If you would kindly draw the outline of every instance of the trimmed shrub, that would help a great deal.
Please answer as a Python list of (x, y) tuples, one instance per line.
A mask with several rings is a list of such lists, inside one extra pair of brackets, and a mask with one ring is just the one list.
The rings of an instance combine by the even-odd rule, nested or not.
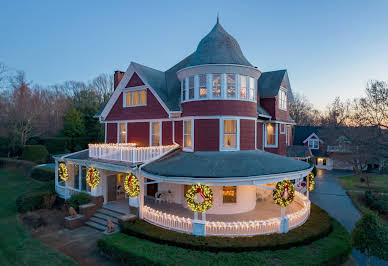
[(373, 210), (375, 210), (382, 214), (387, 214), (388, 212), (388, 207), (386, 203), (384, 201), (376, 199), (371, 192), (372, 191), (365, 191), (364, 196), (365, 201), (368, 207), (369, 207)]
[(80, 194), (76, 194), (72, 195), (68, 201), (69, 205), (74, 208), (74, 209), (78, 211), (79, 210), (79, 206), (85, 204), (90, 203), (91, 200), (89, 195), (86, 193), (78, 193)]
[(44, 163), (47, 161), (49, 154), (45, 146), (41, 145), (27, 145), (23, 147), (22, 159), (24, 160), (31, 161), (39, 164), (40, 163)]
[(36, 163), (29, 161), (19, 160), (7, 158), (0, 158), (0, 168), (11, 168), (22, 169), (27, 175), (30, 171), (30, 170), (36, 166)]
[(51, 155), (68, 153), (70, 152), (71, 139), (67, 137), (47, 137), (41, 139), (41, 144), (45, 146)]
[(239, 252), (246, 251), (269, 250), (287, 249), (291, 247), (308, 244), (329, 234), (332, 231), (329, 214), (312, 203), (311, 213), (310, 218), (301, 226), (290, 231), (286, 234), (280, 234), (260, 235), (249, 237), (240, 237), (236, 238), (224, 237), (200, 237), (177, 232), (158, 227), (141, 220), (138, 220), (133, 223), (125, 222), (120, 225), (121, 231), (126, 234), (145, 239), (161, 244), (165, 244), (193, 250), (203, 250), (216, 252), (227, 251)]
[(39, 181), (43, 181), (46, 182), (51, 180), (55, 180), (55, 168), (49, 167), (36, 167), (34, 168), (33, 168), (30, 174), (31, 177)]
[(51, 197), (52, 193), (45, 191), (36, 191), (34, 192), (30, 192), (20, 195), (16, 200), (16, 207), (18, 212), (23, 213), (34, 210), (43, 208), (45, 207), (45, 203), (47, 198)]

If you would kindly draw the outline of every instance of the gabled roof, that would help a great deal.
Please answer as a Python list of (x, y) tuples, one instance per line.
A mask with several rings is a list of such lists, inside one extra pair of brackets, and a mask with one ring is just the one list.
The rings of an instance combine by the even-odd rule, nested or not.
[(322, 129), (322, 127), (316, 126), (295, 126), (295, 130), (294, 134), (293, 143), (296, 145), (303, 145), (303, 141), (307, 139), (312, 133), (314, 133), (318, 135), (318, 131)]
[(263, 72), (258, 80), (258, 87), (260, 98), (270, 98), (274, 97), (278, 94), (280, 87), (285, 75), (287, 72), (287, 70), (279, 70), (277, 71)]
[(307, 158), (311, 157), (312, 154), (310, 150), (307, 146), (301, 145), (293, 145), (291, 146), (287, 146), (287, 152), (286, 150), (287, 156), (287, 157), (298, 158)]
[(267, 117), (269, 118), (273, 117), (259, 104), (257, 104), (258, 115), (261, 116)]

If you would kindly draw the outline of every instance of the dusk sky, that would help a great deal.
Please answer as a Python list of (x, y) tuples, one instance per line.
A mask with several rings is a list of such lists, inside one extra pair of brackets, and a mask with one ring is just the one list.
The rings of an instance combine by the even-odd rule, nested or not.
[(388, 80), (388, 1), (152, 1), (0, 1), (0, 60), (12, 69), (25, 71), (29, 80), (42, 85), (50, 85), (69, 80), (87, 81), (102, 73), (111, 73), (115, 70), (126, 70), (130, 62), (134, 61), (161, 70), (166, 70), (195, 50), (198, 43), (214, 26), (219, 11), (221, 24), (239, 43), (246, 58), (263, 72), (287, 68), (293, 91), (303, 93), (317, 108), (322, 109), (337, 96), (344, 98), (353, 98), (361, 95), (369, 79)]

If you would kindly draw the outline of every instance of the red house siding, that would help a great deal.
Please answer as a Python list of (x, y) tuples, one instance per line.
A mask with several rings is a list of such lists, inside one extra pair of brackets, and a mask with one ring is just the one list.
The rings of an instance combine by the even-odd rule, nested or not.
[(254, 150), (255, 148), (255, 123), (257, 123), (253, 120), (241, 119), (240, 122), (240, 150)]
[(135, 72), (130, 79), (126, 86), (126, 88), (131, 87), (133, 87), (145, 85), (138, 75), (137, 74), (136, 72)]
[(171, 145), (173, 144), (172, 135), (172, 121), (163, 121), (162, 124), (162, 145)]
[(259, 122), (257, 122), (257, 149), (262, 149), (263, 147), (263, 123)]
[(232, 100), (205, 100), (203, 101), (195, 101), (182, 103), (182, 116), (200, 116), (223, 115), (227, 115), (246, 116), (257, 117), (257, 104), (253, 102), (242, 101)]
[(219, 151), (219, 119), (195, 119), (194, 122), (194, 151)]
[(270, 115), (274, 118), (276, 117), (275, 110), (275, 98), (265, 98), (260, 100), (260, 105), (266, 110), (267, 110)]
[(147, 91), (147, 106), (129, 107), (123, 107), (123, 93), (121, 93), (117, 100), (110, 111), (106, 119), (107, 121), (124, 120), (149, 119), (167, 118), (168, 114), (153, 94), (148, 88)]
[(183, 146), (183, 122), (181, 121), (175, 121), (174, 124), (174, 128), (175, 142), (182, 146)]
[(278, 108), (279, 104), (279, 96), (276, 96), (275, 99), (275, 116), (276, 120), (280, 121), (284, 121), (286, 122), (290, 121), (289, 109), (289, 105), (287, 102), (287, 111), (282, 110)]
[(142, 147), (149, 146), (149, 122), (132, 122), (127, 124), (127, 142), (130, 143), (136, 143), (137, 148), (138, 147)]
[(117, 143), (117, 123), (107, 123), (106, 139), (106, 143)]
[(277, 154), (285, 156), (286, 154), (286, 134), (280, 134), (280, 127), (279, 125), (278, 132), (278, 148), (265, 148), (265, 152), (266, 151)]

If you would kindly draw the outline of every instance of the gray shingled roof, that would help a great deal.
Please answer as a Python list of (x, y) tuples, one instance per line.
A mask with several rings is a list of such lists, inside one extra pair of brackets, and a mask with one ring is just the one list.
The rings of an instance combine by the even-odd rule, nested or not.
[(259, 104), (257, 104), (258, 113), (259, 115), (271, 117), (271, 115)]
[(277, 95), (281, 85), (281, 83), (287, 71), (285, 70), (277, 70), (279, 71), (263, 72), (258, 80), (258, 87), (260, 98), (271, 98), (276, 96)]
[(316, 126), (295, 126), (294, 131), (293, 144), (298, 145), (303, 145), (303, 141), (307, 138), (313, 133), (315, 133), (319, 138), (318, 131), (322, 129), (322, 127)]
[(277, 174), (298, 171), (307, 169), (311, 166), (307, 163), (275, 154), (258, 150), (226, 152), (186, 152), (179, 150), (164, 157), (145, 166), (143, 170), (153, 175), (172, 177), (206, 177), (211, 178), (234, 177), (244, 177)]
[(287, 146), (287, 157), (299, 158), (303, 158), (311, 156), (311, 155), (310, 151), (308, 147), (303, 145), (295, 145), (291, 146)]
[(193, 56), (186, 66), (193, 66), (207, 64), (234, 64), (241, 65), (252, 66), (243, 54), (239, 45), (237, 41), (228, 33), (224, 29), (220, 24), (218, 20), (216, 24), (213, 28), (200, 42), (197, 47), (197, 49)]

